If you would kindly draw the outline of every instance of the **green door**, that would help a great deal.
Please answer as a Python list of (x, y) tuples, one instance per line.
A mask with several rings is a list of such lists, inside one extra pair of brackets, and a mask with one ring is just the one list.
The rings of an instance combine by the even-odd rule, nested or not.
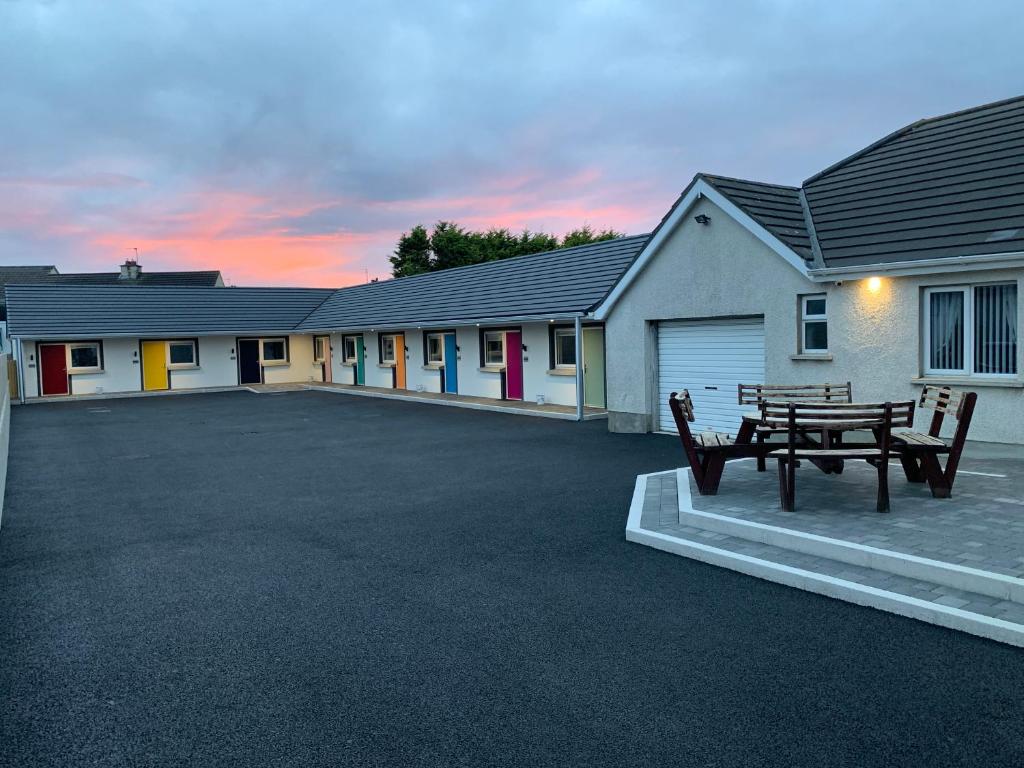
[(583, 328), (583, 360), (584, 382), (584, 405), (592, 407), (606, 408), (605, 381), (605, 365), (604, 332), (602, 327)]
[(358, 335), (356, 339), (356, 385), (365, 385), (365, 366), (364, 339), (362, 335)]

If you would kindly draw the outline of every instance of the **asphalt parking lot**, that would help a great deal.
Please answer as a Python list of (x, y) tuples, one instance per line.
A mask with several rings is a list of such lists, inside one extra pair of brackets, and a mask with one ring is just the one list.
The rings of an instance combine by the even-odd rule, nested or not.
[(314, 392), (257, 395), (232, 393), (34, 405), (14, 408), (7, 493), (0, 534), (0, 766), (636, 765), (765, 766), (1019, 765), (1024, 751), (1024, 652), (992, 642), (768, 583), (625, 542), (623, 532), (635, 474), (677, 466), (683, 457), (672, 437), (608, 434), (604, 422), (575, 423)]

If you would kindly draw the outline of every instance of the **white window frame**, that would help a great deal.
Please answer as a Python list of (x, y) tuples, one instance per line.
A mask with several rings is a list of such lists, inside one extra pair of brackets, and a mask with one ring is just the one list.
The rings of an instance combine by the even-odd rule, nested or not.
[[(426, 336), (426, 365), (443, 365), (445, 361), (444, 358), (444, 333), (428, 333)], [(438, 347), (438, 355), (437, 359), (431, 359), (430, 348), (431, 339), (436, 339)]]
[[(484, 367), (504, 367), (507, 363), (507, 350), (506, 335), (504, 331), (485, 331), (483, 335), (483, 343), (484, 347), (483, 351), (484, 363)], [(500, 338), (501, 346), (501, 358), (500, 362), (495, 362), (488, 360), (488, 340), (494, 337)]]
[[(66, 344), (66, 366), (68, 374), (98, 373), (103, 371), (103, 362), (102, 347), (100, 342), (77, 342)], [(97, 366), (84, 366), (74, 367), (72, 364), (72, 349), (91, 348), (95, 348), (96, 352)]]
[(559, 337), (569, 337), (573, 339), (573, 346), (575, 354), (575, 329), (571, 328), (555, 328), (553, 334), (553, 342), (554, 346), (553, 355), (555, 369), (570, 370), (575, 370), (577, 366), (575, 362), (571, 363), (564, 363), (559, 361), (559, 352), (561, 348), (559, 342)]
[[(176, 339), (166, 341), (166, 365), (169, 370), (194, 369), (198, 367), (197, 342), (192, 339)], [(171, 359), (171, 345), (189, 345), (192, 349), (192, 362), (188, 363), (174, 363)]]
[[(975, 331), (974, 294), (975, 288), (990, 285), (1018, 285), (1012, 281), (1002, 281), (991, 283), (960, 284), (952, 285), (937, 285), (926, 287), (923, 292), (922, 321), (922, 369), (925, 375), (952, 376), (967, 376), (978, 378), (1001, 380), (1017, 378), (1019, 374), (1019, 361), (1014, 361), (1018, 368), (1017, 373), (979, 373), (974, 371), (975, 347)], [(931, 337), (931, 323), (930, 296), (935, 293), (954, 293), (960, 291), (963, 295), (963, 355), (964, 367), (960, 369), (938, 369), (930, 367)], [(1020, 322), (1020, 292), (1018, 286), (1018, 326)]]
[[(828, 296), (825, 292), (824, 293), (800, 295), (800, 353), (805, 354), (829, 354), (828, 345), (824, 348), (813, 348), (807, 346), (807, 324), (825, 322), (826, 333), (828, 337)], [(812, 314), (808, 312), (808, 304), (809, 300), (823, 300), (825, 304), (825, 312), (821, 314)]]
[[(285, 337), (269, 337), (260, 339), (260, 364), (265, 367), (276, 366), (285, 366), (289, 364), (289, 359), (288, 339)], [(275, 342), (282, 342), (284, 353), (283, 359), (267, 359), (265, 356), (265, 348), (267, 343), (272, 343)]]
[[(313, 336), (313, 357), (314, 363), (325, 363), (327, 355), (326, 354), (330, 341), (329, 336)], [(320, 352), (316, 351), (319, 345), (321, 347)]]
[[(398, 352), (397, 341), (397, 334), (381, 334), (380, 355), (382, 365), (396, 365)], [(392, 349), (390, 358), (385, 356), (385, 344), (390, 339)]]
[[(357, 362), (357, 355), (358, 351), (357, 340), (356, 336), (343, 336), (342, 341), (342, 361), (345, 363), (352, 363)], [(352, 346), (352, 352), (349, 356), (348, 349), (348, 345), (350, 342)]]

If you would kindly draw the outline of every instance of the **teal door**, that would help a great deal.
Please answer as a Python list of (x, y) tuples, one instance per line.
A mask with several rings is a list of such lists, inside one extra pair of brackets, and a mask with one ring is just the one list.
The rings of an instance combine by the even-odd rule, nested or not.
[(444, 368), (443, 372), (444, 378), (444, 392), (449, 393), (458, 393), (458, 376), (457, 369), (458, 351), (456, 341), (456, 336), (453, 332), (444, 335)]
[(356, 352), (355, 383), (358, 385), (365, 385), (365, 366), (364, 337), (361, 335), (356, 338)]

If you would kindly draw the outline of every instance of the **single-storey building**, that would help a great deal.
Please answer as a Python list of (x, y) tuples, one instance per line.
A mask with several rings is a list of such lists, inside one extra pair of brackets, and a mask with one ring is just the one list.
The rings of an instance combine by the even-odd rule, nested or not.
[(594, 315), (606, 325), (609, 425), (613, 431), (674, 431), (666, 400), (671, 390), (690, 389), (699, 429), (735, 431), (745, 409), (737, 403), (737, 383), (783, 383), (852, 382), (855, 400), (914, 399), (925, 384), (946, 384), (980, 393), (971, 431), (973, 440), (1024, 443), (1024, 385), (1019, 302), (1024, 269), (1024, 97), (913, 123), (793, 187), (698, 174), (655, 230), (638, 257)]
[(283, 383), (309, 380), (317, 375), (312, 337), (294, 332), (294, 327), (333, 292), (329, 289), (273, 288), (226, 288), (142, 286), (132, 290), (108, 286), (37, 284), (6, 287), (10, 334), (22, 358), (19, 374), (22, 398), (223, 387), (252, 383)]
[[(302, 332), (331, 336), (333, 381), (429, 392), (445, 392), (489, 398), (576, 405), (578, 385), (583, 405), (599, 408), (605, 407), (605, 372), (603, 328), (590, 317), (593, 309), (609, 292), (646, 241), (646, 234), (338, 290), (297, 327)], [(582, 361), (582, 376), (577, 377), (577, 359)]]
[(583, 407), (605, 408), (604, 327), (591, 314), (632, 262), (648, 237), (641, 235), (342, 289), (140, 287), (128, 292), (115, 287), (40, 284), (7, 286), (11, 336), (26, 358), (19, 373), (24, 398), (235, 386), (253, 384), (319, 382), (575, 406), (581, 418)]
[(121, 264), (117, 272), (74, 273), (61, 273), (56, 265), (0, 266), (0, 351), (11, 352), (7, 331), (5, 294), (2, 289), (9, 284), (83, 285), (128, 287), (151, 286), (195, 286), (224, 287), (224, 280), (219, 270), (163, 271), (145, 271), (136, 260), (130, 259)]

